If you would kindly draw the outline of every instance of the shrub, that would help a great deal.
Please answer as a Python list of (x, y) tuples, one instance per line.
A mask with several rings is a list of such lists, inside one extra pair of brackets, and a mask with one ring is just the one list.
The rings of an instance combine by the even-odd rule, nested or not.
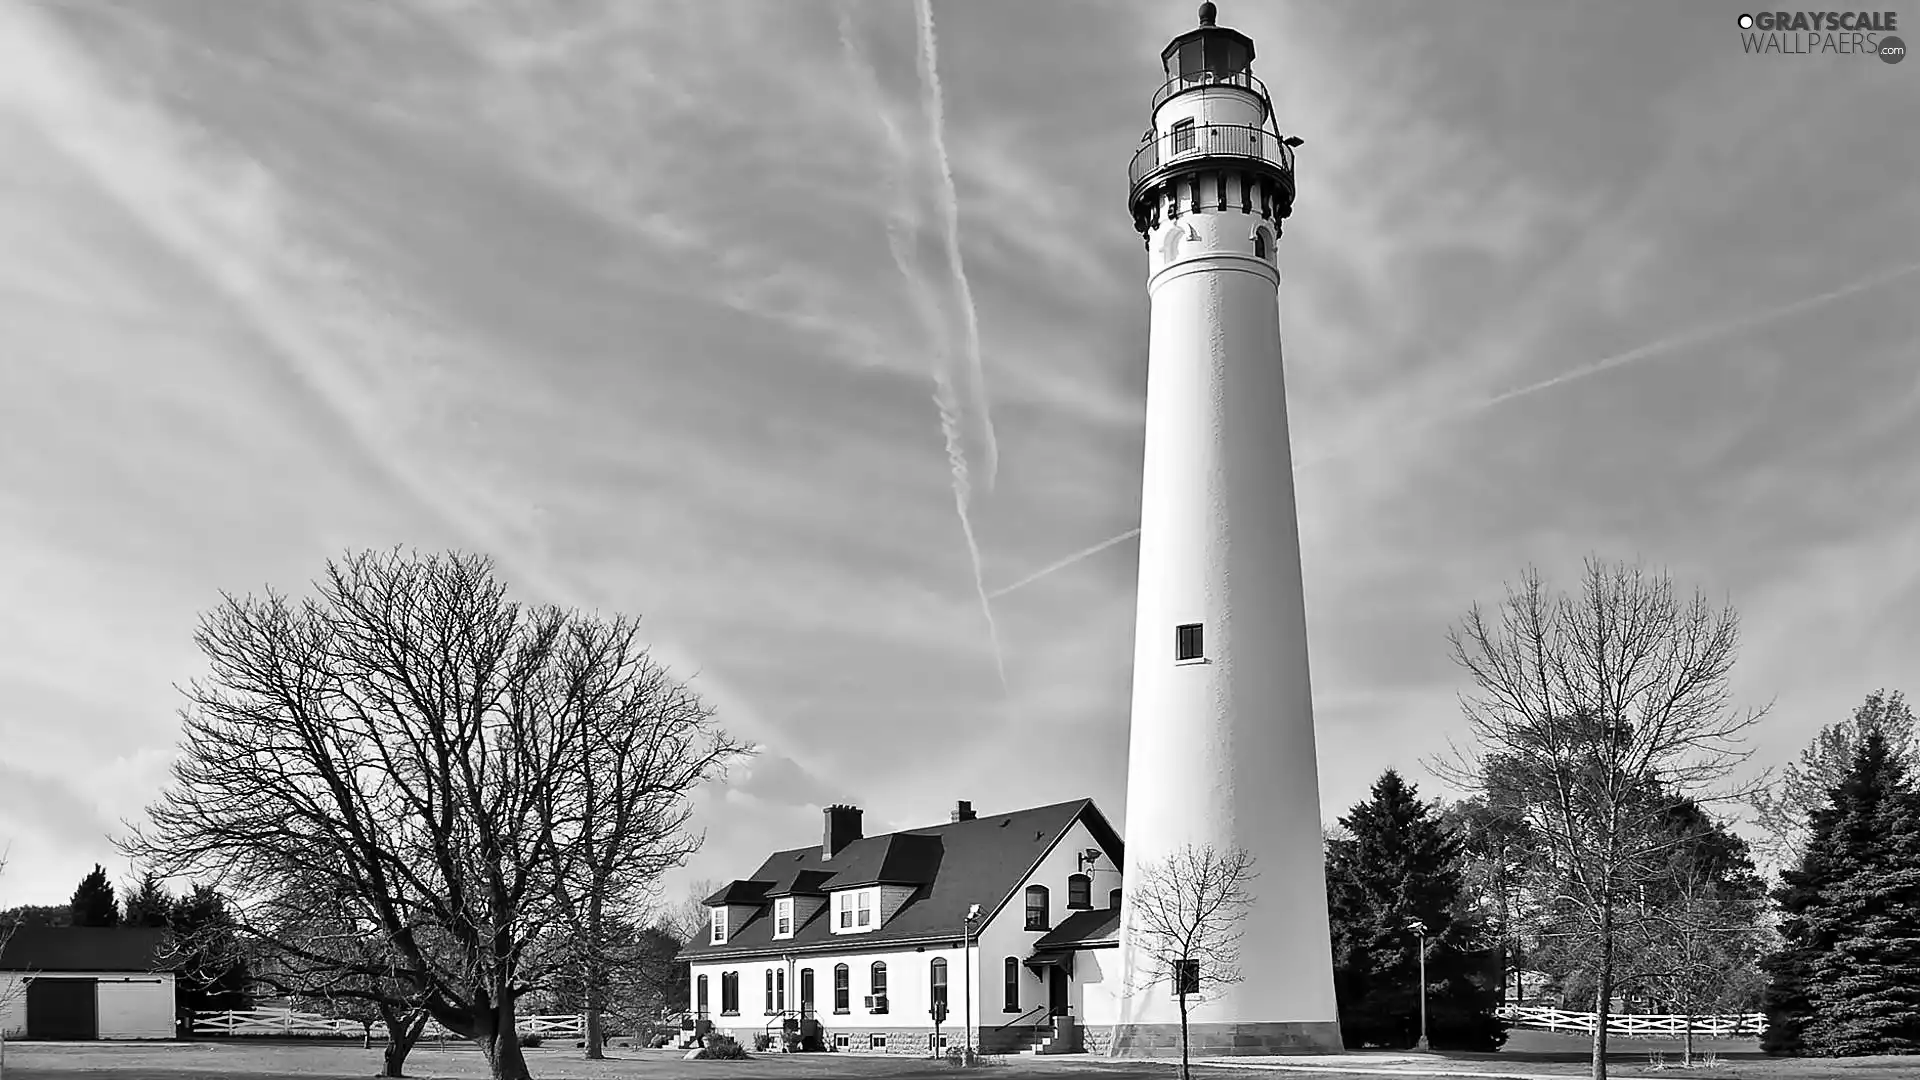
[(748, 1058), (748, 1054), (738, 1041), (730, 1036), (716, 1033), (708, 1036), (706, 1047), (702, 1057), (709, 1060), (743, 1060)]
[(754, 1048), (756, 1052), (765, 1052), (771, 1049), (773, 1042), (773, 1038), (771, 1034), (767, 1033), (760, 1033), (754, 1037)]
[(534, 1033), (524, 1033), (519, 1036), (519, 1046), (529, 1048), (536, 1048), (541, 1046), (543, 1041), (542, 1036)]

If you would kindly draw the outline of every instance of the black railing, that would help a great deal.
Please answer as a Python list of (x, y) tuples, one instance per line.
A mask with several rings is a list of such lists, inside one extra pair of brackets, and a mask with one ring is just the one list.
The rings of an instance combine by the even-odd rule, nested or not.
[(1262, 82), (1247, 70), (1229, 73), (1201, 72), (1174, 76), (1161, 86), (1153, 95), (1150, 112), (1155, 111), (1166, 101), (1186, 91), (1221, 86), (1238, 87), (1252, 92), (1258, 96), (1270, 116), (1272, 111), (1267, 89)]
[(1291, 176), (1293, 169), (1293, 152), (1271, 131), (1252, 126), (1212, 124), (1180, 127), (1152, 137), (1138, 149), (1129, 167), (1130, 193), (1136, 197), (1144, 183), (1165, 167), (1192, 160), (1228, 158), (1263, 162)]

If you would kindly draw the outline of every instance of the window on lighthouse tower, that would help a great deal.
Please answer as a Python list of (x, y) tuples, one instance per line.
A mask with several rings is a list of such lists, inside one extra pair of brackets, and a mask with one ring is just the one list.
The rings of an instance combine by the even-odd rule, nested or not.
[(1204, 658), (1204, 650), (1202, 624), (1183, 624), (1176, 627), (1176, 662), (1184, 662), (1200, 660)]

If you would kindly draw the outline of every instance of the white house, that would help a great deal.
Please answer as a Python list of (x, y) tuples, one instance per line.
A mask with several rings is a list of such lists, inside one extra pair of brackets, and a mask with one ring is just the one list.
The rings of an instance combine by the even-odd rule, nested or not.
[[(978, 816), (967, 802), (959, 802), (948, 823), (872, 837), (863, 836), (859, 808), (826, 807), (822, 844), (776, 852), (748, 877), (733, 881), (707, 899), (711, 922), (707, 938), (682, 952), (690, 967), (691, 999), (698, 1020), (751, 1046), (756, 1035), (790, 1032), (805, 1049), (921, 1054), (965, 1044), (970, 1027), (974, 1045), (992, 1053), (1024, 1048), (1056, 1050), (1098, 1049), (1099, 1033), (1083, 1039), (1084, 1023), (1112, 1023), (1116, 1012), (1111, 967), (1118, 941), (1123, 855), (1121, 839), (1090, 799), (1001, 814)], [(937, 1025), (935, 1002), (947, 1006)]]
[[(166, 931), (142, 928), (92, 928), (20, 926), (0, 951), (0, 1029), (9, 1036), (36, 1039), (167, 1039), (175, 1036), (175, 973), (162, 969)], [(25, 981), (24, 993), (13, 992)]]

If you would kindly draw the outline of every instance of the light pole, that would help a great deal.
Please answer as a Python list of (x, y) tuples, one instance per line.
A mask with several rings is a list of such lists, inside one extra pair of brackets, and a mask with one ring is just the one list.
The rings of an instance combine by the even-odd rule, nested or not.
[(1416, 936), (1418, 951), (1419, 991), (1419, 1035), (1416, 1050), (1424, 1051), (1428, 1049), (1427, 1002), (1427, 986), (1425, 956), (1426, 950), (1426, 929), (1423, 922), (1416, 919), (1409, 921), (1408, 928)]
[(973, 1050), (971, 1004), (971, 948), (974, 922), (979, 918), (980, 906), (974, 903), (969, 909), (963, 925), (963, 960), (965, 1041), (966, 1051), (963, 1063), (972, 1064)]

